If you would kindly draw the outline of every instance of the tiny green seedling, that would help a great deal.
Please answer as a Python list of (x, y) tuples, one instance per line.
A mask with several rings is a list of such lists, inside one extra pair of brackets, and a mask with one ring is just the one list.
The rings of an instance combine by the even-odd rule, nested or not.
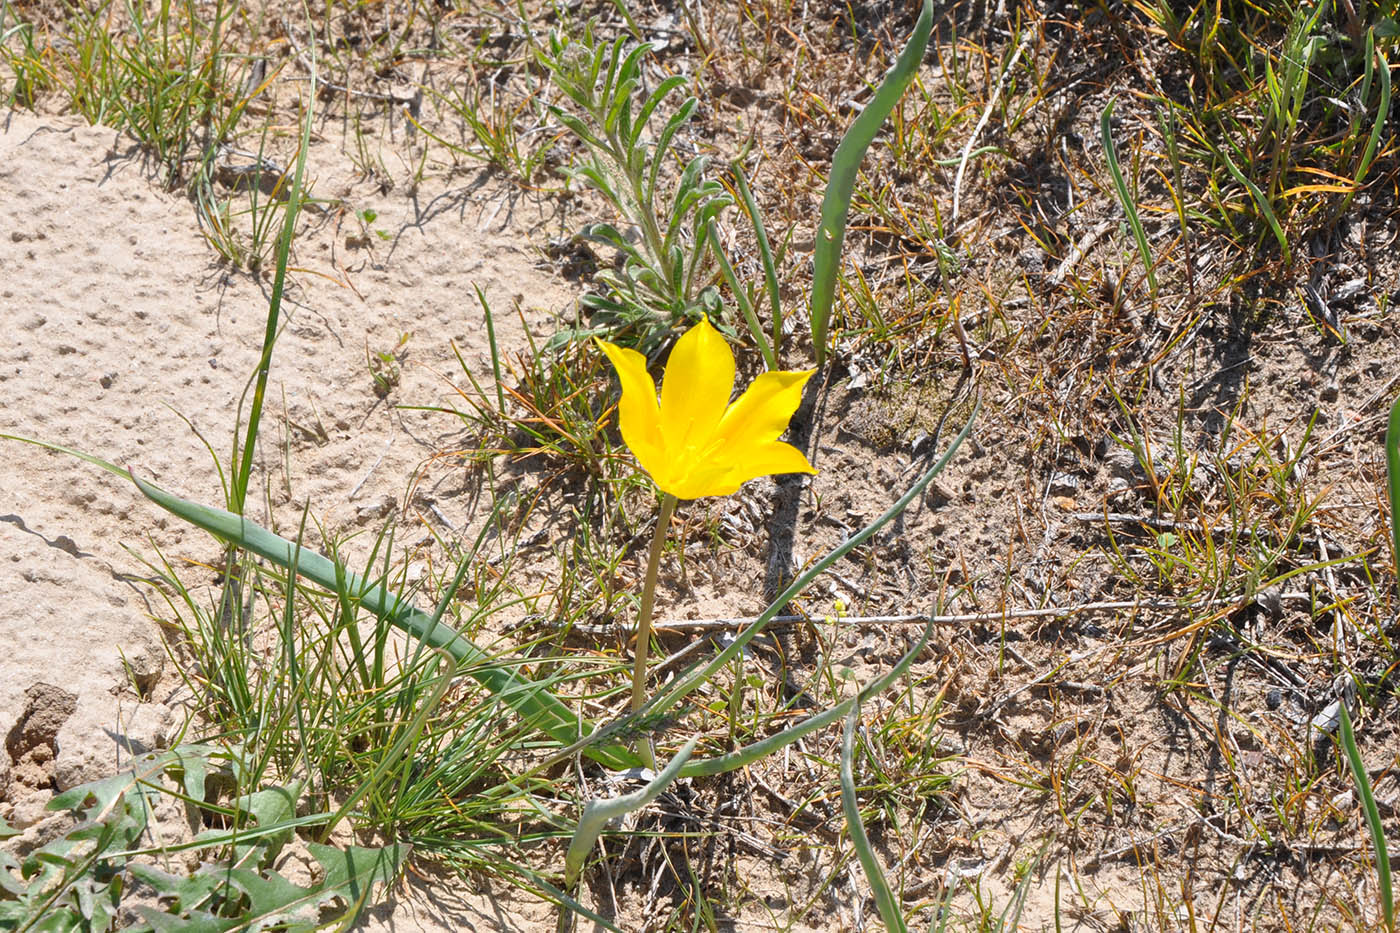
[[(377, 212), (369, 207), (356, 211), (356, 217), (360, 221), (362, 228), (369, 232), (373, 232), (380, 240), (387, 241), (392, 240), (392, 234), (384, 229), (373, 226), (378, 217)], [(403, 339), (400, 343), (402, 346)]]
[(392, 349), (371, 352), (367, 340), (365, 347), (367, 365), (373, 384), (375, 395), (381, 399), (386, 398), (400, 383), (402, 373), (401, 363), (405, 355), (404, 347), (412, 336), (411, 332), (400, 333), (397, 343)]

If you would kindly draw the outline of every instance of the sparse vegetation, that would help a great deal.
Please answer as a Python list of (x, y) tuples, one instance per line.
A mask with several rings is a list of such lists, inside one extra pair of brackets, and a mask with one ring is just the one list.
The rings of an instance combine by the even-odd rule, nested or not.
[[(1380, 430), (1397, 392), (1397, 154), (1390, 67), (1400, 30), (1394, 5), (1351, 2), (1003, 4), (764, 2), (332, 2), (286, 19), (230, 0), (64, 6), (0, 2), (0, 97), (14, 107), (62, 110), (123, 131), (181, 189), (217, 254), (272, 283), (263, 358), (219, 473), (225, 508), (200, 507), (106, 463), (158, 503), (227, 544), (213, 593), (192, 580), (187, 556), (152, 556), (152, 589), (198, 711), (186, 744), (100, 786), (54, 798), (76, 827), (32, 854), (0, 854), (0, 929), (109, 929), (120, 923), (302, 926), (352, 916), (404, 871), (451, 870), (498, 893), (510, 884), (609, 929), (923, 929), (1395, 930), (1388, 847), (1397, 835), (1396, 568), (1400, 553), (1400, 443)], [(317, 525), (317, 503), (264, 529), (247, 514), (258, 487), (256, 445), (285, 285), (299, 275), (339, 273), (291, 257), (308, 228), (345, 218), (356, 248), (392, 254), (398, 236), (373, 209), (309, 197), (319, 146), (331, 146), (385, 193), (478, 170), (504, 182), (500, 202), (539, 197), (558, 205), (558, 230), (521, 233), (577, 292), (554, 333), (505, 347), (485, 291), (461, 295), (462, 313), (489, 335), (489, 360), (458, 353), (454, 405), (406, 396), (404, 345), (364, 344), (367, 391), (464, 432), (423, 470), (460, 473), (479, 506), (476, 525), (407, 538), (408, 518), (390, 515), (356, 571), (345, 529)], [(818, 367), (789, 436), (821, 472), (662, 512), (619, 437), (616, 389), (594, 335), (663, 361), (676, 335), (703, 316), (715, 322), (749, 371)], [(651, 536), (676, 596), (658, 616), (648, 702), (629, 708), (630, 626)], [(201, 869), (187, 872), (147, 833), (160, 798), (189, 804)], [(310, 850), (322, 874), (294, 891), (276, 873), (284, 847)], [(157, 893), (139, 914), (121, 912), (124, 890), (140, 882)], [(447, 338), (416, 327), (413, 350)]]

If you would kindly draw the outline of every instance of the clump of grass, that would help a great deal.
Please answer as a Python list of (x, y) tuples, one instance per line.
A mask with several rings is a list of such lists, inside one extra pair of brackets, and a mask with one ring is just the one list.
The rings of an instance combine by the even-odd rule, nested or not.
[(36, 38), (34, 25), (20, 17), (8, 1), (0, 4), (0, 63), (8, 73), (9, 83), (8, 95), (4, 100), (6, 107), (34, 107), (41, 92), (52, 85), (52, 77), (44, 66), (42, 53)]
[[(290, 180), (270, 152), (272, 113), (264, 114), (262, 125), (250, 131), (243, 126), (251, 104), (268, 90), (279, 74), (263, 56), (235, 53), (232, 43), (246, 40), (240, 6), (233, 0), (220, 0), (207, 9), (191, 1), (121, 5), (109, 0), (90, 6), (68, 6), (57, 19), (23, 20), (9, 3), (0, 8), (0, 65), (12, 74), (11, 102), (35, 108), (47, 100), (92, 122), (128, 133), (158, 167), (168, 188), (187, 187), (201, 227), (211, 245), (234, 265), (256, 271), (273, 251), (287, 203)], [(258, 141), (253, 152), (239, 146), (250, 135)]]
[[(235, 131), (247, 100), (239, 85), (244, 75), (229, 68), (228, 33), (237, 5), (221, 0), (208, 12), (189, 2), (121, 6), (110, 0), (93, 5), (69, 7), (59, 21), (41, 25), (20, 20), (6, 28), (5, 63), (15, 74), (14, 100), (33, 106), (41, 93), (56, 93), (67, 108), (90, 121), (129, 131), (160, 165), (169, 185), (190, 177), (190, 164), (202, 162), (201, 149), (227, 138)], [(4, 19), (16, 18), (12, 6), (5, 4)]]
[[(536, 183), (549, 158), (549, 141), (538, 118), (537, 88), (515, 97), (503, 82), (494, 77), (504, 69), (521, 67), (522, 61), (483, 60), (469, 62), (469, 79), (447, 89), (427, 88), (426, 93), (447, 116), (456, 120), (460, 126), (459, 139), (448, 138), (446, 129), (419, 121), (417, 127), (457, 157), (485, 164), (502, 172), (526, 187)], [(491, 35), (483, 31), (482, 42)]]
[(1271, 238), (1286, 266), (1294, 260), (1289, 241), (1305, 226), (1334, 222), (1374, 177), (1375, 163), (1390, 107), (1390, 82), (1384, 48), (1389, 29), (1379, 8), (1353, 9), (1347, 4), (1285, 4), (1263, 7), (1234, 3), (1182, 12), (1160, 2), (1136, 5), (1137, 12), (1160, 29), (1190, 77), (1170, 93), (1159, 86), (1156, 93), (1172, 137), (1180, 139), (1171, 158), (1196, 168), (1206, 182), (1197, 217), (1236, 235)]
[(612, 481), (620, 478), (613, 445), (603, 428), (603, 414), (593, 391), (602, 373), (600, 357), (586, 344), (557, 341), (547, 345), (539, 345), (526, 327), (527, 348), (513, 355), (502, 353), (495, 340), (496, 315), (478, 287), (477, 300), (485, 318), (494, 379), (490, 388), (483, 386), (456, 348), (458, 363), (470, 389), (457, 389), (465, 407), (428, 409), (451, 413), (466, 422), (475, 447), (460, 453), (473, 462), (488, 461), (503, 454), (518, 463), (530, 462), (532, 468), (557, 473), (574, 470), (597, 480)]

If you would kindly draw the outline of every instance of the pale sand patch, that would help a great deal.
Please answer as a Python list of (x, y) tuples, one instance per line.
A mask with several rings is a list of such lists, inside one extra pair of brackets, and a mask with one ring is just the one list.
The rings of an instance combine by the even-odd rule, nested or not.
[[(223, 265), (199, 231), (193, 205), (180, 193), (165, 192), (146, 171), (132, 142), (114, 131), (15, 112), (0, 118), (0, 312), (9, 336), (0, 348), (1, 429), (99, 454), (196, 501), (223, 504), (217, 473), (197, 429), (227, 462), (238, 404), (262, 346), (268, 283)], [(420, 405), (453, 400), (452, 381), (465, 385), (451, 341), (484, 382), (491, 369), (484, 320), (472, 288), (481, 285), (496, 311), (503, 350), (525, 345), (516, 303), (530, 329), (543, 338), (573, 299), (538, 253), (557, 226), (540, 206), (490, 187), (483, 177), (424, 183), (416, 195), (360, 183), (333, 145), (318, 145), (308, 162), (316, 196), (347, 205), (304, 218), (268, 392), (251, 516), (265, 522), (270, 498), (274, 522), (294, 533), (303, 502), (325, 527), (340, 532), (374, 528), (396, 509), (421, 539), (425, 495), (460, 529), (470, 524), (470, 504), (458, 481), (423, 485), (407, 511), (401, 510), (416, 470), (434, 453), (451, 447), (462, 426), (450, 416), (397, 410), (376, 396), (364, 353), (392, 348), (408, 333), (400, 384), (388, 401)], [(156, 546), (171, 560), (215, 560), (219, 550), (209, 537), (162, 512), (124, 482), (72, 458), (3, 440), (0, 462), (0, 737), (12, 732), (36, 683), (52, 684), (76, 698), (53, 740), (52, 786), (60, 789), (114, 772), (134, 750), (176, 739), (190, 699), (165, 659), (150, 589), (131, 578), (149, 573), (124, 547), (154, 559)], [(0, 815), (30, 823), (51, 792), (41, 773), (11, 783), (0, 768)], [(390, 239), (366, 236), (353, 211), (368, 207)], [(213, 572), (185, 564), (192, 584), (208, 586)], [(133, 689), (123, 656), (140, 679), (144, 696)], [(419, 915), (403, 929), (430, 923)]]

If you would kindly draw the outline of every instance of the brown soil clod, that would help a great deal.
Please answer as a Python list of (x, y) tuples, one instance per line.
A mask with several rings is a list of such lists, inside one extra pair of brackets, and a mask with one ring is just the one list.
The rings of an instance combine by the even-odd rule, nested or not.
[[(59, 687), (38, 681), (25, 691), (25, 707), (18, 720), (6, 736), (6, 749), (13, 764), (11, 774), (11, 783), (32, 790), (48, 789), (52, 783), (57, 747), (57, 736), (60, 729), (77, 708), (77, 696)], [(9, 796), (13, 798), (19, 795), (12, 791)]]

